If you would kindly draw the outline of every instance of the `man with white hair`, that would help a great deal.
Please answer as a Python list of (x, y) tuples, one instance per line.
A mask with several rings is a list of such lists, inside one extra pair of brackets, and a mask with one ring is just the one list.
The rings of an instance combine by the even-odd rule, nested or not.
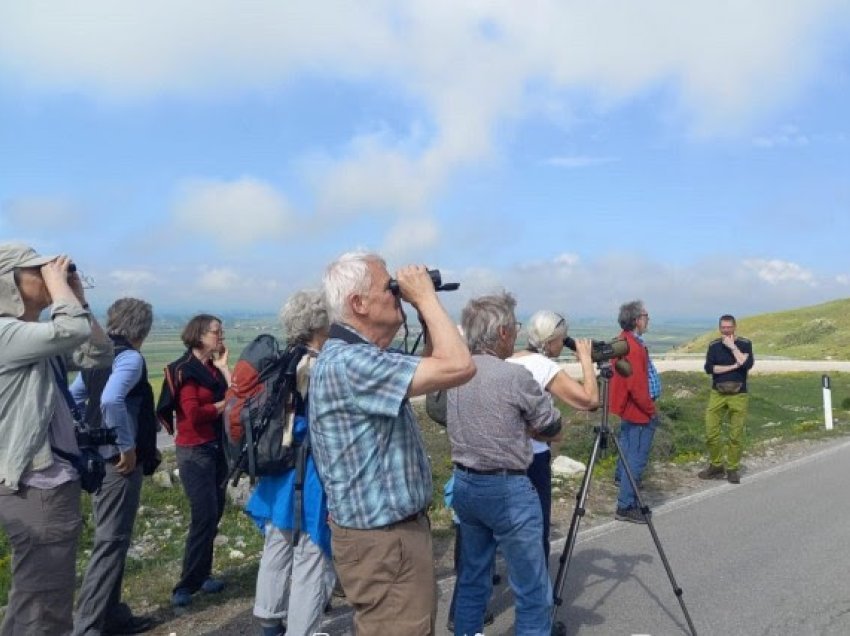
[[(355, 629), (360, 636), (395, 634), (416, 635), (435, 634), (436, 588), (429, 521), (426, 513), (432, 497), (431, 466), (408, 398), (463, 384), (476, 373), (469, 351), (437, 297), (434, 285), (424, 266), (406, 266), (396, 273), (398, 296), (390, 287), (390, 276), (383, 258), (371, 252), (344, 253), (327, 268), (322, 282), (332, 325), (311, 377), (310, 426), (314, 459), (327, 493), (334, 562), (348, 601), (355, 609)], [(426, 345), (422, 358), (387, 350), (404, 319), (400, 300), (407, 301), (416, 309), (426, 330)]]

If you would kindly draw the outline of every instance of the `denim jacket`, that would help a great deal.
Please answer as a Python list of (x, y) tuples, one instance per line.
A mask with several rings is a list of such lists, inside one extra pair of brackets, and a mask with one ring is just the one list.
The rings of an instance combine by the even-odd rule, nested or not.
[(69, 370), (106, 366), (112, 363), (113, 349), (111, 341), (105, 336), (101, 342), (90, 341), (91, 331), (89, 313), (77, 303), (62, 302), (52, 306), (51, 321), (29, 322), (7, 317), (0, 317), (0, 484), (17, 491), (20, 476), (27, 470), (40, 470), (48, 467), (54, 462), (48, 435), (58, 391), (50, 360), (62, 355)]

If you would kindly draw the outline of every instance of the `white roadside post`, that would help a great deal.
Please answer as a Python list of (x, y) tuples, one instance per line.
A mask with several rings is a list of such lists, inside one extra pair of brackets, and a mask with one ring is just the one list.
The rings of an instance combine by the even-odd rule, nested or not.
[(833, 426), (832, 405), (831, 396), (830, 379), (828, 375), (824, 374), (822, 377), (824, 411), (824, 413), (826, 430), (833, 430)]

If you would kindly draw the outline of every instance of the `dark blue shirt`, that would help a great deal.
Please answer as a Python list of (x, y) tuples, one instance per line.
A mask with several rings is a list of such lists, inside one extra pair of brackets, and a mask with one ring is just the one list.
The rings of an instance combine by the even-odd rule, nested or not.
[(731, 350), (723, 344), (722, 338), (718, 338), (710, 343), (706, 357), (705, 372), (712, 375), (712, 388), (716, 388), (719, 382), (742, 382), (741, 393), (745, 393), (747, 389), (747, 373), (753, 367), (754, 359), (751, 341), (745, 338), (735, 336), (735, 345), (741, 353), (749, 354), (745, 363), (740, 367), (724, 373), (715, 374), (713, 369), (716, 364), (725, 366), (738, 364)]

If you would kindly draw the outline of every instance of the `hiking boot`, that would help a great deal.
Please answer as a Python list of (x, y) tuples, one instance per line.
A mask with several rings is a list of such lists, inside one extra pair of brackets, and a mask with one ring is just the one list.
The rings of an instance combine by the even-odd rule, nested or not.
[(201, 588), (202, 591), (209, 594), (213, 594), (222, 592), (225, 588), (225, 583), (222, 581), (211, 577), (208, 578), (202, 583)]
[(715, 466), (710, 464), (705, 468), (697, 473), (698, 478), (705, 480), (714, 479), (723, 479), (726, 475), (726, 469), (722, 466)]
[(138, 634), (146, 632), (150, 630), (156, 625), (156, 621), (150, 617), (135, 616), (131, 615), (130, 617), (118, 624), (113, 624), (105, 628), (103, 633), (107, 636), (115, 636), (133, 634)]
[(286, 625), (279, 622), (273, 625), (262, 625), (261, 623), (260, 630), (257, 636), (285, 636), (286, 632)]
[(729, 483), (736, 484), (740, 484), (740, 478), (739, 471), (735, 469), (729, 469), (726, 476)]
[(624, 521), (639, 524), (646, 524), (647, 522), (639, 508), (635, 507), (631, 507), (627, 508), (617, 508), (615, 515), (616, 520)]
[(172, 607), (186, 607), (192, 603), (192, 596), (188, 589), (180, 588), (173, 592), (171, 600)]
[[(495, 617), (494, 612), (488, 611), (484, 618), (483, 625), (486, 626), (492, 625), (495, 621)], [(454, 621), (453, 617), (449, 617), (447, 624), (447, 631), (454, 633)]]

